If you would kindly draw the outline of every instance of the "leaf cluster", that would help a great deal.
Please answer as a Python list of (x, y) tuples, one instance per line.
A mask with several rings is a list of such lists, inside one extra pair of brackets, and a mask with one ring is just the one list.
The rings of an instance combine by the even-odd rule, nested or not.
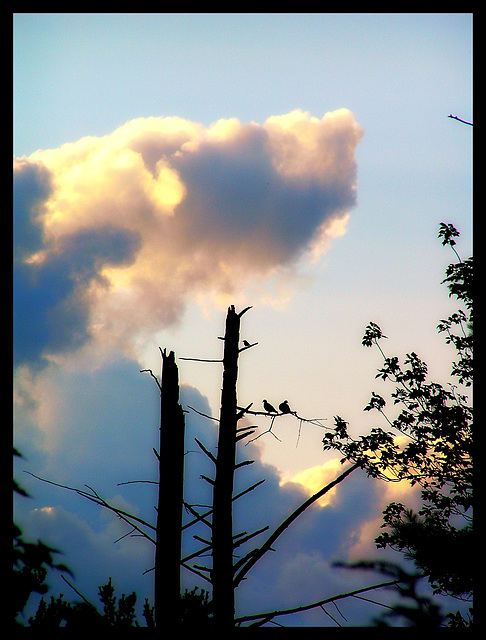
[[(66, 565), (54, 561), (54, 555), (61, 552), (45, 544), (40, 539), (36, 542), (28, 542), (23, 538), (21, 529), (13, 522), (13, 581), (12, 588), (14, 611), (14, 624), (21, 625), (17, 618), (24, 609), (32, 593), (46, 594), (48, 587), (46, 580), (48, 569), (52, 569), (72, 574)], [(25, 497), (30, 495), (14, 480), (14, 492)], [(19, 451), (14, 448), (13, 456), (22, 457)]]
[(26, 605), (31, 593), (45, 594), (49, 588), (46, 582), (47, 573), (49, 568), (61, 571), (70, 572), (67, 567), (54, 561), (53, 554), (59, 553), (57, 550), (44, 544), (40, 540), (35, 543), (24, 541), (21, 530), (14, 524), (13, 529), (13, 579), (14, 619), (21, 613)]
[[(429, 582), (434, 586), (434, 593), (439, 594), (444, 593), (454, 595), (471, 593), (473, 584), (474, 551), (472, 526), (466, 526), (460, 529), (453, 526), (445, 519), (439, 517), (437, 509), (424, 517), (420, 516), (400, 503), (391, 503), (384, 511), (384, 522), (382, 526), (389, 529), (376, 539), (377, 548), (389, 546), (404, 553), (406, 557), (411, 558), (429, 578)], [(447, 571), (443, 570), (447, 565)]]

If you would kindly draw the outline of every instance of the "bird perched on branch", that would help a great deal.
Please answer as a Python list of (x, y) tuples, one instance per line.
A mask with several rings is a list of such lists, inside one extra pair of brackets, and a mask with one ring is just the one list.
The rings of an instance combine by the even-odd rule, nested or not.
[(287, 400), (286, 400), (279, 404), (279, 408), (281, 412), (282, 413), (286, 414), (291, 413), (291, 409), (290, 408)]
[(249, 342), (247, 340), (243, 340), (243, 344), (245, 347), (249, 347), (251, 346)]
[(263, 401), (263, 406), (266, 412), (269, 413), (273, 413), (277, 414), (277, 411), (270, 403), (269, 404), (265, 398)]

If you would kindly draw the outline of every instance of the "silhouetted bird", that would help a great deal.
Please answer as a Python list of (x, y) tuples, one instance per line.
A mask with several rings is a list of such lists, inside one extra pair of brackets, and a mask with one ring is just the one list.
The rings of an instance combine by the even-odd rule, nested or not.
[(288, 404), (288, 402), (286, 399), (284, 402), (280, 403), (279, 408), (281, 412), (281, 413), (288, 414), (286, 413), (291, 413), (291, 410)]
[(269, 413), (273, 413), (277, 414), (277, 411), (270, 403), (269, 404), (265, 398), (263, 401), (263, 406), (266, 412)]
[(247, 347), (251, 346), (249, 342), (245, 340), (243, 340), (243, 344), (246, 348)]

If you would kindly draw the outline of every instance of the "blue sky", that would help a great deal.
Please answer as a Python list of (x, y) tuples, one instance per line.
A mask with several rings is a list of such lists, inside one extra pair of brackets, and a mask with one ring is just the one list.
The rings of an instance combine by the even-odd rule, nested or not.
[[(259, 345), (241, 355), (239, 390), (241, 403), (288, 400), (300, 415), (325, 418), (330, 426), (336, 413), (349, 420), (356, 433), (365, 433), (377, 418), (362, 411), (373, 391), (385, 391), (374, 378), (380, 355), (360, 346), (364, 328), (371, 319), (387, 334), (386, 352), (401, 357), (413, 350), (428, 363), (432, 379), (447, 382), (452, 354), (434, 327), (455, 308), (440, 281), (453, 255), (436, 240), (439, 222), (452, 222), (462, 234), (457, 247), (463, 258), (472, 254), (472, 128), (447, 117), (450, 113), (472, 122), (472, 15), (466, 14), (34, 14), (14, 14), (15, 298), (15, 441), (28, 458), (18, 467), (73, 486), (88, 485), (150, 515), (154, 496), (116, 483), (156, 474), (151, 449), (157, 439), (157, 397), (152, 380), (138, 372), (143, 368), (160, 369), (158, 345), (175, 351), (177, 356), (219, 358), (226, 306), (254, 306), (243, 318), (243, 336)], [(361, 479), (343, 490), (336, 504), (316, 509), (291, 540), (282, 542), (281, 563), (258, 571), (250, 590), (238, 597), (239, 607), (248, 613), (258, 605), (257, 590), (271, 602), (294, 606), (285, 575), (296, 581), (318, 566), (336, 593), (347, 589), (350, 578), (330, 569), (329, 560), (373, 552), (381, 511), (391, 499), (392, 488)], [(112, 546), (120, 525), (77, 497), (22, 475), (22, 482), (35, 498), (18, 503), (18, 518), (31, 534), (59, 546), (77, 569), (80, 588), (108, 577), (151, 597), (150, 575), (140, 578), (152, 552), (134, 539)], [(338, 473), (331, 455), (322, 453), (322, 430), (309, 424), (298, 437), (298, 424), (286, 417), (278, 426), (279, 441), (267, 434), (250, 447), (271, 488), (261, 497), (261, 512), (276, 503), (275, 522), (320, 479), (328, 481)], [(217, 365), (178, 361), (186, 399), (217, 416), (222, 372)], [(318, 532), (339, 522), (342, 544), (321, 545)], [(214, 438), (211, 428), (192, 415), (187, 429)], [(72, 544), (74, 530), (95, 561), (90, 566)], [(319, 598), (320, 574), (317, 570), (305, 596)], [(298, 624), (333, 624), (329, 617), (312, 615)], [(350, 608), (349, 616), (361, 621), (369, 612)]]

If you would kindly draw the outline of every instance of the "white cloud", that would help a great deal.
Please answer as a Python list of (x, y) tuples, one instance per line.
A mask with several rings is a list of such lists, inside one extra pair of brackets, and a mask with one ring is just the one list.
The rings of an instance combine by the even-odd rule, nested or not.
[[(356, 204), (356, 174), (355, 149), (363, 133), (349, 109), (339, 109), (319, 119), (299, 110), (270, 118), (263, 124), (243, 124), (234, 118), (219, 121), (208, 127), (179, 118), (137, 118), (104, 137), (91, 137), (15, 160), (17, 244), (22, 248), (17, 264), (19, 297), (28, 302), (31, 315), (38, 313), (39, 329), (30, 332), (33, 356), (76, 348), (90, 339), (122, 347), (129, 352), (133, 337), (178, 322), (188, 301), (207, 297), (214, 304), (236, 302), (250, 284), (271, 282), (280, 297), (288, 296), (290, 281), (300, 258), (317, 259), (333, 237), (344, 233), (350, 210)], [(268, 299), (268, 293), (258, 285), (251, 290)], [(28, 324), (21, 312), (19, 325)]]

